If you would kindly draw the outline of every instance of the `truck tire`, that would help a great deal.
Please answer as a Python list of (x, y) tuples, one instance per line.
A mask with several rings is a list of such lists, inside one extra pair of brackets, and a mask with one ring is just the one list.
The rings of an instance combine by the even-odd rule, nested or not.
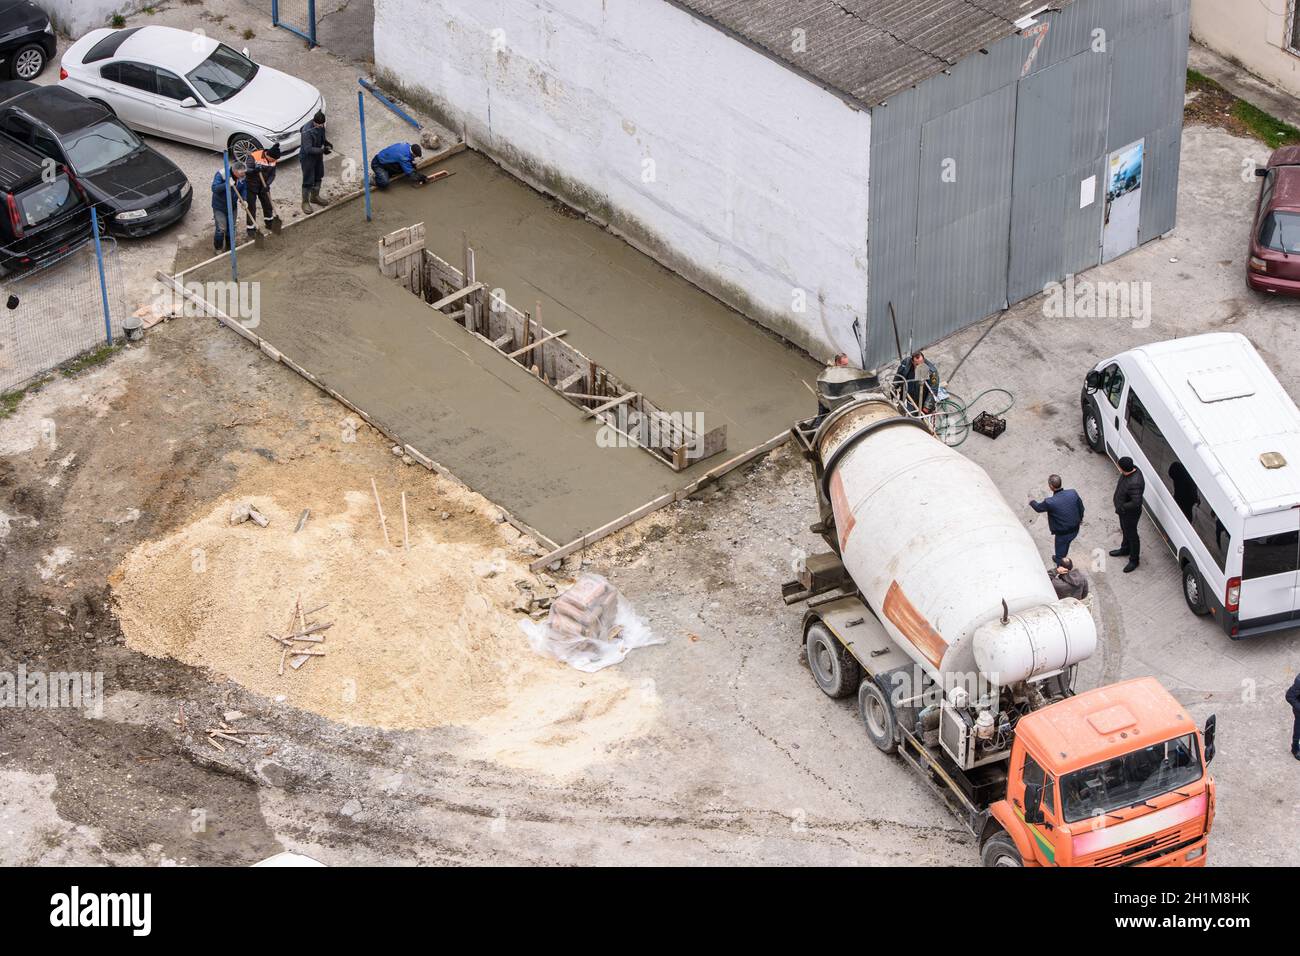
[(999, 830), (981, 847), (981, 861), (983, 866), (990, 867), (1024, 867), (1023, 858), (1011, 837), (1004, 831)]
[(1182, 580), (1184, 597), (1188, 607), (1195, 615), (1202, 616), (1208, 614), (1210, 610), (1206, 601), (1205, 583), (1194, 562), (1188, 560), (1182, 566)]
[(867, 735), (874, 745), (884, 753), (891, 754), (897, 752), (896, 729), (896, 718), (891, 704), (886, 693), (875, 680), (868, 678), (861, 682), (858, 692), (859, 709)]
[(834, 699), (840, 699), (852, 694), (861, 678), (861, 669), (858, 662), (820, 620), (809, 627), (806, 637), (806, 654), (809, 667), (817, 684), (826, 695)]
[(1083, 430), (1086, 443), (1095, 452), (1102, 453), (1105, 448), (1103, 427), (1094, 402), (1089, 400), (1083, 412)]

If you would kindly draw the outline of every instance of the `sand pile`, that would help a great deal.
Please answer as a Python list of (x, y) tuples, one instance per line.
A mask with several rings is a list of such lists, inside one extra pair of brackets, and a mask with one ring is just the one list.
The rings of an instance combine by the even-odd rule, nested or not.
[[(136, 547), (110, 578), (127, 644), (151, 656), (168, 656), (205, 667), (260, 693), (346, 723), (392, 728), (468, 725), (479, 733), (466, 755), (563, 775), (576, 771), (650, 729), (658, 702), (652, 688), (635, 687), (617, 673), (585, 675), (533, 654), (511, 611), (520, 582), (542, 587), (512, 543), (518, 532), (493, 520), (484, 499), (428, 474), (406, 480), (412, 550), (401, 551), (400, 485), (380, 486), (394, 546), (385, 548), (367, 479), (355, 474), (339, 474), (332, 464), (266, 468), (242, 487), (275, 488), (275, 494), (231, 494), (174, 534)], [(267, 633), (284, 634), (297, 597), (306, 609), (328, 603), (314, 620), (334, 622), (321, 646), (327, 653), (279, 676), (281, 648)], [(267, 527), (229, 521), (236, 505), (250, 503), (271, 521)], [(312, 509), (303, 531), (294, 532), (302, 508)], [(285, 488), (286, 471), (297, 480)]]

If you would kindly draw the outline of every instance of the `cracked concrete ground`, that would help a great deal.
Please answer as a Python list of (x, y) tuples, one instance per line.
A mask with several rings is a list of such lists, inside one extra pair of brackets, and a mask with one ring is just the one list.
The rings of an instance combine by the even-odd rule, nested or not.
[[(661, 710), (651, 733), (568, 781), (462, 757), (464, 730), (381, 731), (337, 724), (170, 659), (145, 657), (124, 645), (106, 581), (127, 551), (178, 528), (233, 486), (247, 455), (290, 469), (320, 450), (319, 435), (346, 413), (334, 402), (209, 320), (179, 318), (98, 368), (45, 386), (0, 425), (0, 669), (103, 671), (107, 700), (98, 719), (68, 709), (0, 710), (0, 863), (246, 864), (287, 848), (332, 864), (509, 863), (975, 864), (973, 842), (908, 769), (868, 744), (851, 704), (824, 699), (797, 653), (800, 610), (783, 606), (779, 590), (798, 551), (815, 551), (813, 496), (803, 462), (786, 449), (728, 476), (721, 486), (645, 521), (589, 552), (585, 559), (615, 582), (668, 644), (635, 652), (618, 670), (658, 695)], [(1040, 298), (1014, 307), (966, 360), (952, 386), (967, 396), (1000, 385), (1017, 395), (1006, 435), (992, 442), (974, 434), (961, 449), (987, 468), (1014, 507), (1056, 470), (1091, 506), (1076, 554), (1114, 546), (1118, 531), (1107, 510), (1114, 470), (1082, 445), (1077, 398), (1081, 375), (1095, 360), (1141, 342), (1224, 327), (1248, 334), (1293, 395), (1300, 392), (1296, 305), (1249, 293), (1243, 279), (1246, 229), (1256, 183), (1241, 172), (1264, 148), (1219, 131), (1195, 126), (1185, 132), (1179, 226), (1169, 235), (1082, 278), (1151, 283), (1154, 311), (1149, 328), (1126, 319), (1062, 320), (1045, 317)], [(1211, 864), (1296, 864), (1299, 765), (1285, 753), (1290, 714), (1280, 695), (1300, 662), (1300, 634), (1286, 633), (1235, 643), (1184, 609), (1173, 564), (1144, 523), (1149, 548), (1138, 574), (1094, 573), (1102, 648), (1082, 669), (1082, 686), (1154, 673), (1200, 718), (1219, 714), (1219, 805)], [(256, 753), (219, 754), (174, 721), (181, 704), (194, 724), (237, 708), (274, 729)], [(335, 452), (376, 473), (401, 467), (380, 438), (364, 431), (357, 442)], [(159, 262), (172, 261), (176, 237), (133, 246), (130, 275), (143, 288)], [(982, 324), (927, 350), (943, 369), (952, 369), (986, 329)], [(322, 58), (335, 89), (354, 83), (349, 64)], [(1050, 540), (1041, 519), (1024, 510), (1046, 562)], [(42, 442), (55, 423), (56, 448)]]

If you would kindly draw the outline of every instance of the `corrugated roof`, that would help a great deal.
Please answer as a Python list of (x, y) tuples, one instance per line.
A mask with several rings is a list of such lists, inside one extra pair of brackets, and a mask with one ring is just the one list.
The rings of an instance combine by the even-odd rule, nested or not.
[[(948, 68), (964, 57), (1017, 32), (1015, 21), (1043, 8), (1061, 9), (1073, 0), (916, 0), (668, 0), (703, 20), (751, 44), (800, 73), (867, 107), (878, 105), (894, 95)], [(795, 30), (803, 30), (802, 49), (797, 49)]]

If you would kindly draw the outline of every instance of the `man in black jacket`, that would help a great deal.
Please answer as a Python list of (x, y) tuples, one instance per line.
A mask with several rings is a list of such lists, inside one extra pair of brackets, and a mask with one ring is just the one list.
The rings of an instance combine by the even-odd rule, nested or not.
[(324, 174), (324, 158), (332, 152), (332, 145), (326, 137), (326, 118), (323, 112), (317, 112), (309, 123), (300, 130), (301, 142), (299, 157), (302, 170), (302, 211), (307, 215), (313, 211), (311, 202), (323, 208), (326, 204), (321, 197), (320, 192)]
[(1070, 545), (1078, 535), (1085, 508), (1081, 499), (1075, 489), (1064, 489), (1061, 476), (1053, 474), (1048, 477), (1048, 486), (1052, 493), (1048, 498), (1040, 502), (1030, 498), (1029, 505), (1035, 512), (1047, 512), (1049, 530), (1054, 536), (1054, 563), (1059, 567), (1068, 554)]
[(1292, 708), (1294, 716), (1293, 733), (1291, 747), (1292, 755), (1300, 761), (1300, 674), (1298, 674), (1290, 689), (1286, 693), (1285, 698)]
[(1130, 559), (1123, 569), (1126, 574), (1138, 568), (1140, 560), (1140, 545), (1138, 525), (1142, 512), (1142, 504), (1145, 484), (1143, 476), (1136, 468), (1132, 459), (1126, 456), (1117, 460), (1121, 475), (1117, 483), (1113, 501), (1123, 535), (1120, 548), (1108, 552), (1113, 557), (1126, 556)]

